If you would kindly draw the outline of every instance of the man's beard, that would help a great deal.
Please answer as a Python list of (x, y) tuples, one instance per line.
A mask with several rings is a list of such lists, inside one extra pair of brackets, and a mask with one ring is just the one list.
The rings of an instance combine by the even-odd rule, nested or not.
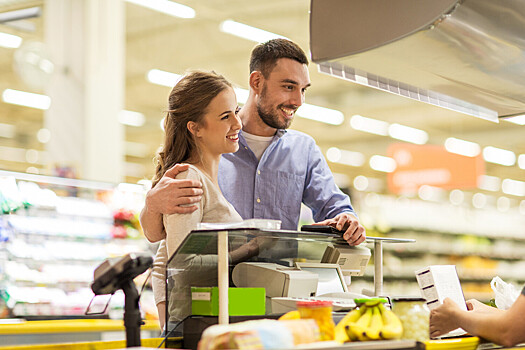
[[(264, 101), (266, 98), (266, 86), (264, 86), (260, 96), (260, 100), (257, 103), (257, 111), (262, 121), (267, 125), (273, 128), (278, 129), (287, 129), (291, 124), (293, 118), (289, 119), (285, 119), (281, 120), (278, 115), (276, 111), (273, 111), (268, 108), (263, 107), (260, 101)], [(279, 109), (284, 105), (277, 106), (277, 110), (281, 110)], [(284, 106), (293, 109), (294, 107)]]

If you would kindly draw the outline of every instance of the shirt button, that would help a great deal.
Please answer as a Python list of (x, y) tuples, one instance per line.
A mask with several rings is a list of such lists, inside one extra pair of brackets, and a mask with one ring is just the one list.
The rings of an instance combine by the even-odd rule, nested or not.
[(261, 202), (260, 198), (257, 198), (257, 203), (260, 203)]
[(257, 174), (260, 175), (261, 174), (260, 170), (257, 170)]
[(244, 148), (247, 150), (248, 148), (245, 146)]

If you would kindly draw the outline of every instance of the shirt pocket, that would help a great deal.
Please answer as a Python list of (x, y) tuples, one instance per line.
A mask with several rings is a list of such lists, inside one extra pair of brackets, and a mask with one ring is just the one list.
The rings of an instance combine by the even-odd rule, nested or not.
[(275, 199), (275, 206), (284, 210), (288, 210), (300, 208), (300, 203), (301, 205), (305, 178), (304, 176), (294, 175), (296, 174), (281, 171), (277, 171), (276, 181), (275, 186), (276, 190)]

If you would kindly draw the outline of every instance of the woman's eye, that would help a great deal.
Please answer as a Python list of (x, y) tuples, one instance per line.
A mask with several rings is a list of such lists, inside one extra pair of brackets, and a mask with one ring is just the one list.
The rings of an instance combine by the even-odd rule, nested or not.
[(222, 117), (221, 120), (225, 120), (229, 118), (229, 115), (226, 115)]

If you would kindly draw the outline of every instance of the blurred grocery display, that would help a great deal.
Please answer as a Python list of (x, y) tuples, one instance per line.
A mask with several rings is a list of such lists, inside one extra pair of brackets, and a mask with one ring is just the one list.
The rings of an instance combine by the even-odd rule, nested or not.
[[(120, 256), (130, 252), (148, 252), (152, 249), (142, 235), (137, 216), (137, 209), (143, 202), (144, 190), (138, 185), (120, 186), (106, 184), (106, 188), (96, 189), (79, 186), (65, 186), (56, 184), (61, 178), (33, 175), (32, 181), (20, 180), (16, 172), (0, 178), (0, 199), (3, 213), (0, 217), (0, 297), (0, 317), (19, 317), (39, 319), (82, 316), (93, 295), (90, 287), (95, 267), (106, 258)], [(111, 301), (108, 316), (122, 317), (124, 297), (117, 293)], [(149, 318), (156, 317), (151, 293), (147, 290), (141, 299)], [(69, 193), (74, 193), (79, 197), (68, 197)], [(69, 191), (69, 187), (76, 187), (74, 192)], [(146, 280), (141, 276), (140, 285)], [(26, 174), (19, 174), (24, 179)]]

